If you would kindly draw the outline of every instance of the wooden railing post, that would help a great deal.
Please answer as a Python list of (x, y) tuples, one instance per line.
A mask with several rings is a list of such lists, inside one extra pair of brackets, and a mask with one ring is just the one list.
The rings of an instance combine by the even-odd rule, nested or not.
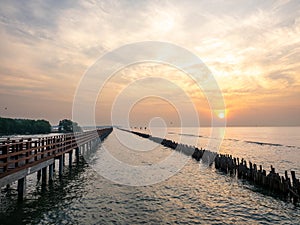
[(42, 146), (44, 146), (43, 142), (43, 138), (39, 138), (39, 151), (41, 154), (40, 155), (40, 159), (44, 158), (44, 147)]
[[(12, 147), (12, 153), (18, 152), (18, 145), (16, 144), (16, 140), (12, 140), (12, 144), (11, 149)], [(18, 162), (15, 162), (14, 165), (15, 168), (19, 167), (18, 166)], [(18, 155), (16, 155), (12, 158), (14, 158), (14, 160), (18, 160)]]
[(46, 139), (46, 143), (47, 147), (46, 146), (47, 156), (50, 156), (51, 154), (52, 153), (48, 150), (51, 150), (51, 146), (50, 146), (52, 138), (47, 137)]
[(38, 159), (37, 152), (38, 154), (38, 148), (37, 150), (38, 145), (38, 141), (36, 141), (38, 140), (34, 141), (34, 146), (33, 147), (37, 148), (34, 150), (35, 158), (34, 156), (34, 161), (37, 161)]
[(8, 161), (8, 142), (3, 142), (4, 145), (2, 149), (2, 155), (6, 155), (5, 159), (4, 157), (3, 160), (4, 165), (3, 168), (3, 173), (7, 172), (8, 164), (7, 165)]
[[(10, 174), (21, 171), (23, 169), (28, 169), (27, 171), (22, 171), (22, 173), (26, 172), (26, 175), (32, 173), (31, 168), (41, 163), (46, 162), (45, 165), (49, 166), (49, 180), (52, 180), (54, 167), (54, 162), (50, 167), (48, 160), (59, 159), (59, 174), (62, 175), (63, 171), (63, 167), (65, 164), (65, 154), (69, 152), (69, 165), (71, 168), (73, 161), (73, 150), (75, 150), (76, 161), (78, 162), (80, 152), (91, 150), (97, 143), (98, 134), (102, 137), (106, 135), (107, 130), (103, 130), (96, 135), (95, 131), (91, 132), (76, 133), (72, 134), (56, 135), (51, 137), (41, 138), (36, 138), (33, 140), (32, 138), (15, 140), (8, 139), (0, 144), (0, 177), (2, 178)], [(38, 180), (42, 179), (42, 183), (45, 183), (47, 178), (46, 173), (46, 168), (37, 171)], [(23, 195), (21, 190), (25, 181), (20, 179), (19, 184), (19, 192), (20, 196)]]
[(31, 148), (31, 140), (33, 139), (29, 138), (26, 143), (26, 151), (27, 149), (26, 154), (26, 164), (29, 163), (29, 156), (31, 155), (31, 151), (29, 151)]
[[(24, 144), (23, 139), (20, 139), (18, 145), (17, 143), (18, 147), (18, 151), (21, 152), (24, 150), (23, 145)], [(18, 167), (23, 165), (24, 163), (25, 165), (25, 159), (20, 162), (19, 160), (18, 163)], [(26, 156), (22, 153), (18, 154), (19, 157), (17, 158), (21, 159), (25, 157)]]

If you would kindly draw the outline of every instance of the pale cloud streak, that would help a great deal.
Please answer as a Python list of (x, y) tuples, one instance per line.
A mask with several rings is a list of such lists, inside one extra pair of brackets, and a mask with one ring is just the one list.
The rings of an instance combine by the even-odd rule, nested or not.
[[(8, 98), (12, 95), (17, 96), (20, 102), (14, 98), (15, 104), (19, 104), (26, 98), (34, 99), (38, 107), (40, 101), (51, 101), (71, 104), (80, 78), (99, 56), (122, 45), (138, 41), (154, 40), (171, 42), (186, 48), (199, 56), (214, 74), (224, 94), (227, 106), (238, 119), (234, 120), (241, 124), (247, 121), (242, 112), (255, 106), (275, 108), (284, 105), (280, 112), (295, 118), (300, 112), (299, 100), (300, 84), (299, 72), (300, 68), (300, 3), (296, 1), (225, 1), (103, 1), (91, 0), (89, 1), (28, 1), (21, 3), (17, 1), (1, 1), (0, 6), (0, 77), (1, 81), (0, 88), (2, 98)], [(169, 73), (165, 70), (141, 67), (134, 72), (124, 69), (121, 76), (112, 82), (116, 90), (120, 90), (126, 82), (135, 80), (141, 74), (165, 73), (167, 78), (180, 85), (195, 102), (199, 109), (205, 110), (201, 103), (205, 102), (205, 98), (199, 90), (179, 72)], [(41, 113), (53, 123), (60, 119), (58, 114), (52, 116), (46, 106)], [(0, 109), (0, 115), (21, 117), (26, 115), (21, 111), (7, 112)], [(282, 121), (282, 124), (300, 124), (299, 117), (291, 121)], [(112, 95), (106, 94), (106, 102), (113, 101)], [(62, 115), (71, 115), (71, 109), (67, 109)], [(7, 101), (0, 101), (4, 108)]]

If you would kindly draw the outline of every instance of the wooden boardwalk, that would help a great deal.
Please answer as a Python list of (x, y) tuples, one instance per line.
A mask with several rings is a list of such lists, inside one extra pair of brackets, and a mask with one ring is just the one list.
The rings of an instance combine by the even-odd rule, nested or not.
[(49, 181), (52, 181), (53, 177), (53, 171), (55, 164), (55, 160), (59, 159), (59, 174), (62, 174), (65, 157), (65, 154), (69, 154), (69, 165), (71, 165), (73, 151), (75, 151), (76, 158), (78, 158), (81, 152), (90, 150), (94, 145), (98, 143), (110, 134), (113, 128), (106, 128), (103, 129), (77, 133), (73, 133), (61, 135), (57, 135), (35, 139), (31, 138), (14, 140), (15, 139), (9, 139), (5, 140), (0, 143), (0, 187), (10, 184), (15, 181), (18, 181), (18, 191), (19, 199), (23, 198), (24, 193), (26, 186), (26, 176), (33, 173), (37, 172), (38, 176), (42, 176), (42, 181), (46, 182), (47, 167), (49, 167)]

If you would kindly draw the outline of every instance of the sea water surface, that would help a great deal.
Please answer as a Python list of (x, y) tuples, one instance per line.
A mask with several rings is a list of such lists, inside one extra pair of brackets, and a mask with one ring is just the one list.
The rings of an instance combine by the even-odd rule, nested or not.
[[(155, 164), (171, 154), (175, 154), (173, 150), (157, 145), (154, 150), (144, 151), (132, 150), (117, 138), (121, 134), (129, 142), (134, 138), (140, 138), (124, 131), (114, 129), (112, 133), (97, 149), (93, 156), (93, 165), (87, 164), (82, 157), (77, 166), (75, 162), (71, 170), (66, 167), (61, 181), (56, 175), (54, 183), (43, 189), (34, 174), (27, 177), (27, 192), (25, 200), (21, 203), (17, 203), (15, 185), (13, 185), (9, 193), (3, 189), (1, 193), (0, 224), (137, 224), (141, 223), (156, 224), (174, 224), (178, 223), (203, 224), (300, 224), (300, 207), (269, 194), (252, 185), (215, 170), (213, 166), (209, 167), (192, 159), (188, 159), (184, 167), (168, 179), (151, 185), (137, 186), (129, 186), (114, 182), (104, 177), (93, 169), (107, 148), (116, 159), (135, 166)], [(227, 128), (223, 142), (219, 150), (222, 153), (227, 153), (250, 160), (254, 163), (261, 164), (267, 169), (271, 164), (282, 174), (285, 170), (295, 170), (299, 178), (300, 174), (300, 127), (244, 127), (242, 128)], [(182, 140), (188, 144), (190, 138), (193, 144), (195, 140), (193, 136), (197, 136), (197, 147), (205, 147), (210, 137), (210, 128), (202, 128), (198, 131), (185, 129), (184, 134), (180, 128), (169, 128), (165, 133), (168, 139), (179, 140), (182, 136), (189, 137)], [(124, 172), (121, 168), (113, 170), (116, 174)], [(179, 153), (175, 153), (177, 158), (188, 157)], [(151, 140), (143, 139), (143, 143), (147, 144)]]

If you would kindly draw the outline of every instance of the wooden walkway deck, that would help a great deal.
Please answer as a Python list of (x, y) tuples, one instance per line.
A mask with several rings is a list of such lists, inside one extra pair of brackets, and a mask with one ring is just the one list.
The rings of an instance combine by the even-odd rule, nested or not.
[(53, 176), (53, 170), (55, 159), (59, 159), (59, 173), (61, 176), (63, 167), (64, 157), (65, 154), (69, 154), (69, 159), (71, 162), (73, 149), (77, 158), (82, 150), (90, 150), (95, 142), (102, 140), (111, 133), (112, 128), (106, 128), (104, 129), (96, 130), (78, 133), (74, 133), (61, 135), (57, 135), (41, 138), (32, 138), (13, 140), (15, 139), (9, 139), (0, 142), (0, 188), (17, 180), (18, 180), (19, 198), (23, 198), (23, 194), (21, 189), (25, 189), (24, 179), (28, 175), (37, 172), (42, 173), (44, 180), (45, 180), (47, 167), (49, 166), (49, 180), (51, 180)]

